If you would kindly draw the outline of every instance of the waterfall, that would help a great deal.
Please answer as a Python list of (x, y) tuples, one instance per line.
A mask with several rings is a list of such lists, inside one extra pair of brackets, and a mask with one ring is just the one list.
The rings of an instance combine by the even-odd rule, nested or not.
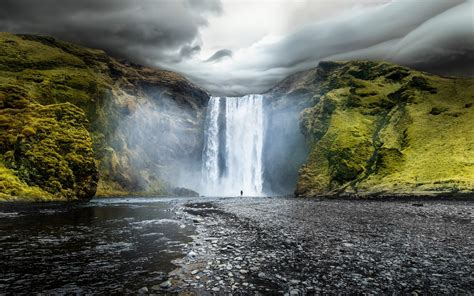
[[(219, 154), (219, 124), (220, 102), (220, 97), (211, 97), (209, 101), (205, 125), (205, 140), (202, 158), (202, 168), (203, 184), (207, 186), (216, 186), (219, 179), (219, 160), (218, 162)], [(218, 188), (205, 188), (211, 191)]]
[(262, 195), (263, 179), (263, 171), (262, 158), (264, 133), (263, 100), (262, 95), (248, 95), (241, 97), (211, 97), (207, 111), (205, 127), (205, 141), (202, 158), (202, 169), (203, 193), (207, 195), (213, 195), (234, 196), (239, 194), (242, 189), (245, 195), (250, 196)]

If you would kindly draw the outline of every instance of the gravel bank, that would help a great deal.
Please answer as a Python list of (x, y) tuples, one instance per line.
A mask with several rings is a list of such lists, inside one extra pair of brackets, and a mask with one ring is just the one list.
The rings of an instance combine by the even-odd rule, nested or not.
[(180, 214), (196, 223), (198, 233), (185, 258), (175, 261), (182, 267), (172, 273), (170, 284), (166, 289), (182, 293), (217, 294), (234, 293), (304, 295), (322, 293), (361, 293), (378, 294), (382, 293), (425, 294), (472, 294), (474, 286), (473, 210), (474, 200), (429, 200), (381, 201), (347, 200), (310, 200), (287, 198), (230, 198), (201, 202), (195, 200), (175, 209)]

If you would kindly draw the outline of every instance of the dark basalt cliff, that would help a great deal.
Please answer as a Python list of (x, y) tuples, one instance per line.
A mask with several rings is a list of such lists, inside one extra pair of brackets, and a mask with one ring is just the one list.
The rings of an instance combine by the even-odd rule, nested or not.
[[(12, 200), (18, 197), (43, 200), (67, 200), (91, 198), (96, 192), (100, 195), (141, 193), (165, 194), (173, 190), (174, 185), (171, 180), (176, 177), (176, 162), (191, 166), (199, 162), (202, 145), (202, 129), (205, 107), (209, 97), (207, 93), (177, 73), (143, 67), (111, 58), (102, 51), (81, 47), (49, 37), (0, 33), (0, 140), (0, 199)], [(159, 122), (159, 126), (168, 132), (165, 140), (158, 133), (152, 134), (147, 128), (152, 130), (143, 114), (147, 114)], [(140, 163), (135, 162), (136, 155), (140, 155)]]
[(357, 61), (353, 62), (321, 62), (317, 68), (294, 74), (280, 83), (269, 92), (275, 100), (289, 104), (305, 104), (300, 115), (300, 130), (304, 134), (309, 151), (309, 156), (299, 172), (296, 195), (305, 197), (328, 196), (428, 195), (470, 193), (474, 191), (474, 130), (471, 125), (474, 120), (474, 79), (441, 77), (382, 62)]

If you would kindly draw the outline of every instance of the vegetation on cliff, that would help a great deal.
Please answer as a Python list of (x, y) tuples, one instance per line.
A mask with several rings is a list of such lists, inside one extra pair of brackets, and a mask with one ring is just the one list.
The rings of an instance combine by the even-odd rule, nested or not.
[(69, 103), (52, 104), (44, 106), (28, 100), (26, 90), (12, 85), (0, 85), (0, 152), (1, 156), (0, 165), (0, 198), (10, 200), (21, 198), (40, 200), (65, 200), (88, 199), (95, 195), (98, 178), (98, 173), (92, 148), (92, 141), (87, 129), (88, 123), (83, 111), (79, 108)]
[(301, 169), (296, 191), (296, 196), (345, 195), (397, 195), (453, 193), (474, 191), (474, 130), (471, 125), (474, 120), (474, 79), (441, 77), (382, 62), (357, 61), (343, 63), (323, 62), (315, 69), (296, 74), (280, 84), (285, 88), (310, 90), (312, 107), (306, 108), (300, 115), (300, 127), (310, 146), (310, 152), (307, 162)]
[[(186, 172), (198, 169), (201, 154), (204, 111), (209, 95), (176, 73), (148, 68), (113, 59), (100, 50), (89, 49), (48, 37), (0, 33), (0, 183), (0, 199), (74, 200), (90, 198), (94, 195), (169, 194), (184, 191), (175, 183), (177, 167)], [(274, 138), (266, 159), (267, 169), (281, 171), (274, 181), (294, 178), (284, 167), (298, 167), (306, 151), (286, 142), (300, 143), (302, 139), (290, 137), (293, 115), (300, 113), (300, 128), (305, 137), (309, 151), (308, 159), (300, 170), (296, 192), (297, 196), (343, 195), (394, 195), (472, 192), (474, 188), (474, 79), (441, 77), (382, 62), (357, 61), (353, 62), (321, 62), (319, 67), (292, 75), (270, 90), (266, 108), (273, 111), (268, 119), (281, 135)], [(293, 150), (292, 156), (282, 155), (281, 151)]]
[[(85, 48), (49, 37), (0, 33), (0, 123), (2, 127), (0, 135), (0, 199), (14, 199), (18, 197), (45, 199), (79, 199), (92, 197), (97, 190), (98, 195), (142, 193), (165, 194), (171, 187), (165, 182), (166, 172), (170, 166), (155, 159), (150, 155), (128, 145), (126, 131), (122, 130), (120, 123), (130, 117), (139, 106), (157, 107), (172, 102), (182, 107), (181, 116), (164, 115), (159, 121), (175, 127), (173, 131), (185, 133), (189, 142), (172, 144), (181, 146), (188, 155), (195, 156), (200, 147), (199, 139), (204, 107), (209, 95), (175, 72), (152, 69), (120, 61), (110, 57), (100, 50)], [(149, 167), (137, 168), (133, 162), (134, 156), (140, 154)]]

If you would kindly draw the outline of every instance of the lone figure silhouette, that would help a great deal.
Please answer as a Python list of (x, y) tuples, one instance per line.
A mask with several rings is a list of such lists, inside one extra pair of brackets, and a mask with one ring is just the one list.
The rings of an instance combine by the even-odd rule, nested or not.
[(240, 193), (241, 196), (243, 196), (243, 190), (241, 190)]

